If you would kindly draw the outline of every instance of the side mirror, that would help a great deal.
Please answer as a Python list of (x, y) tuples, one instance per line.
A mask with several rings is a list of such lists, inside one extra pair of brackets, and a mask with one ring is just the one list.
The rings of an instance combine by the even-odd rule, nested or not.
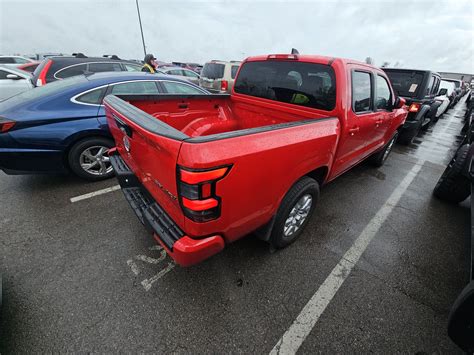
[(14, 80), (18, 80), (23, 79), (23, 78), (15, 74), (7, 74), (6, 78), (9, 79)]
[(399, 109), (397, 108), (401, 108), (406, 104), (406, 100), (404, 98), (400, 97), (397, 96), (395, 100), (394, 107), (394, 108)]
[(443, 88), (439, 90), (438, 95), (439, 96), (443, 96), (447, 95), (447, 89), (445, 88)]

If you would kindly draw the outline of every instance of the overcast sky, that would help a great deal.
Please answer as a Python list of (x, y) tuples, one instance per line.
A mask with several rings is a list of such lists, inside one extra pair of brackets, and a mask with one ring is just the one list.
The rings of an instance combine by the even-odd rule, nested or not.
[[(251, 55), (273, 53), (288, 53), (293, 46), (303, 54), (318, 54), (363, 60), (371, 56), (377, 66), (387, 62), (405, 67), (469, 73), (474, 73), (473, 54), (474, 0), (430, 1), (260, 1), (159, 1), (139, 0), (147, 52), (153, 53), (160, 61), (176, 61), (203, 62), (213, 59), (238, 60)], [(44, 1), (0, 0), (1, 25), (0, 38), (0, 54), (54, 52), (70, 53), (81, 52), (89, 55), (116, 54), (123, 58), (144, 58), (135, 0), (80, 0)]]

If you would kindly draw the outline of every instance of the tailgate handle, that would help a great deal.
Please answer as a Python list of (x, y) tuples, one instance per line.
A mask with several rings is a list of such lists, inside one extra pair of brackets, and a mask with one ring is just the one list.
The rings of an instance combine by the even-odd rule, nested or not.
[(188, 104), (186, 103), (180, 103), (179, 105), (178, 103), (178, 108), (183, 109), (184, 109), (188, 108)]
[(122, 121), (117, 115), (113, 114), (112, 115), (115, 120), (117, 125), (120, 129), (123, 132), (128, 136), (131, 138), (132, 136), (133, 131), (132, 128)]

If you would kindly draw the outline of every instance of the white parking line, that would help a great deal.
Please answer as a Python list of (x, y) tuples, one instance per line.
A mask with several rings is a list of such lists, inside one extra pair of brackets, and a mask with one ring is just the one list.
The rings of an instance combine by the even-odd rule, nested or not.
[(271, 351), (270, 354), (295, 354), (315, 325), (320, 317), (348, 276), (368, 246), (409, 186), (422, 168), (424, 162), (416, 163), (401, 182), (395, 189), (385, 203), (364, 229), (351, 247), (333, 269), (330, 274), (304, 307), (291, 326), (283, 335)]
[(120, 189), (120, 185), (116, 185), (114, 186), (96, 191), (82, 195), (70, 198), (70, 202), (72, 203), (87, 199), (100, 195), (115, 191)]
[(173, 262), (169, 262), (171, 263), (168, 263), (167, 267), (162, 270), (157, 274), (149, 279), (144, 279), (146, 280), (141, 281), (142, 286), (144, 287), (145, 291), (149, 291), (154, 283), (164, 276), (165, 275), (175, 267), (177, 265)]

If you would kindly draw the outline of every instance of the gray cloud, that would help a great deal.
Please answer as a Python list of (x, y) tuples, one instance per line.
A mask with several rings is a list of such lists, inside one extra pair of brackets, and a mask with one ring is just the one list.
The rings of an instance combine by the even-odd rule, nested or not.
[[(139, 0), (147, 49), (161, 60), (169, 60), (204, 62), (211, 59), (241, 59), (245, 56), (288, 51), (295, 46), (302, 53), (344, 57), (363, 60), (370, 55), (379, 66), (386, 61), (393, 64), (397, 62), (405, 67), (474, 73), (473, 54), (473, 21), (474, 1), (328, 1), (252, 1), (155, 1)], [(0, 0), (1, 20), (0, 53), (12, 53), (60, 52), (69, 53), (80, 51), (90, 55), (117, 54), (125, 58), (143, 58), (143, 52), (134, 0), (106, 1), (83, 0), (65, 1), (20, 1)]]

